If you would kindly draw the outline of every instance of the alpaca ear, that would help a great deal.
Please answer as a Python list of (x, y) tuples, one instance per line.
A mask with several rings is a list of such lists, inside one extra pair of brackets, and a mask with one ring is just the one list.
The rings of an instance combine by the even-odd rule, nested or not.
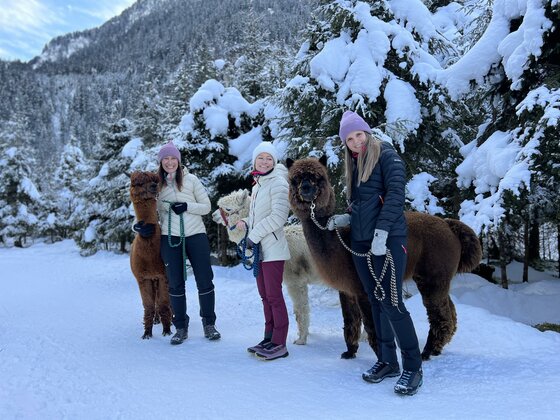
[(287, 158), (286, 161), (286, 166), (288, 169), (294, 164), (294, 160), (290, 158)]
[(327, 167), (327, 157), (326, 155), (322, 155), (320, 159), (319, 157), (319, 161), (323, 166)]

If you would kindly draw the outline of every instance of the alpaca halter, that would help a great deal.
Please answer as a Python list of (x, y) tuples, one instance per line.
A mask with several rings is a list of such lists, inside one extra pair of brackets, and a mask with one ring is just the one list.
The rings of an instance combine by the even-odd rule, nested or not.
[(233, 230), (236, 229), (236, 225), (230, 226), (229, 225), (229, 216), (237, 214), (241, 211), (241, 209), (228, 213), (222, 208), (220, 206), (219, 210), (220, 214), (225, 225), (229, 230)]
[(386, 255), (380, 276), (378, 278), (375, 273), (372, 260), (373, 255), (370, 249), (367, 253), (358, 253), (346, 245), (336, 225), (334, 215), (327, 220), (327, 225), (322, 226), (316, 218), (314, 210), (316, 206), (314, 200), (313, 200), (310, 206), (310, 218), (318, 228), (324, 231), (328, 230), (328, 223), (332, 220), (335, 227), (335, 231), (341, 244), (348, 251), (353, 255), (367, 258), (368, 268), (376, 284), (374, 291), (375, 298), (379, 301), (383, 301), (386, 295), (381, 283), (381, 281), (385, 276), (388, 266), (391, 268), (390, 287), (391, 301), (391, 305), (395, 307), (400, 311), (398, 307), (398, 296), (396, 284), (396, 272), (392, 255), (388, 247), (386, 250)]

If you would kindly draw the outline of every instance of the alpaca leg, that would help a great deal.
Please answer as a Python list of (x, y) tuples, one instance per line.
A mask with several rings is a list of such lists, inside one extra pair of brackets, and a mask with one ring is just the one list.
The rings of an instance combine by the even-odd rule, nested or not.
[(357, 296), (359, 307), (361, 312), (364, 328), (367, 334), (368, 343), (375, 353), (379, 360), (380, 355), (376, 337), (375, 328), (372, 313), (372, 309), (367, 294)]
[(158, 280), (153, 280), (152, 283), (153, 292), (155, 297), (155, 311), (153, 321), (153, 325), (159, 325), (161, 321), (159, 311), (159, 305), (158, 284)]
[[(448, 287), (443, 287), (444, 290), (432, 290), (426, 286), (422, 281), (418, 281), (415, 277), (425, 307), (426, 307), (430, 327), (426, 343), (422, 352), (422, 359), (427, 360), (433, 355), (435, 356), (440, 355), (445, 345), (450, 342), (453, 335), (457, 328), (457, 324), (455, 308), (448, 294)], [(448, 280), (438, 284), (449, 284)]]
[(147, 279), (140, 279), (138, 282), (140, 290), (141, 297), (144, 310), (144, 316), (143, 320), (144, 328), (144, 333), (141, 339), (148, 339), (152, 337), (152, 333), (153, 321), (155, 313), (155, 295), (152, 284), (152, 281)]
[(158, 313), (162, 323), (163, 329), (162, 336), (171, 335), (172, 312), (169, 298), (169, 294), (167, 280), (164, 276), (157, 281), (157, 313)]
[(287, 265), (284, 275), (284, 283), (286, 284), (288, 292), (293, 304), (293, 308), (298, 328), (298, 337), (293, 344), (304, 345), (308, 342), (307, 341), (310, 319), (310, 311), (308, 295), (308, 287), (305, 276), (294, 276), (288, 271), (288, 267)]
[(341, 354), (341, 358), (346, 359), (354, 358), (358, 349), (358, 343), (361, 331), (361, 325), (362, 319), (358, 303), (356, 297), (348, 295), (343, 292), (339, 292), (339, 296), (342, 312), (344, 324), (344, 336), (347, 347), (347, 350)]

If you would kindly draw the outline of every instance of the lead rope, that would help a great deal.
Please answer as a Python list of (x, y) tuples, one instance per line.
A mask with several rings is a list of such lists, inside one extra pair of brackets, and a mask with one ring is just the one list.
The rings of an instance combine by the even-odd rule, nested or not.
[(184, 224), (183, 213), (179, 214), (180, 222), (180, 239), (177, 244), (173, 244), (171, 238), (171, 213), (172, 211), (171, 206), (173, 203), (169, 201), (164, 200), (162, 201), (169, 204), (168, 213), (168, 243), (171, 248), (174, 248), (182, 245), (182, 251), (184, 274), (185, 283), (187, 279), (187, 263), (186, 265), (187, 258), (185, 245), (186, 241), (185, 242)]
[(248, 229), (246, 229), (244, 238), (236, 245), (236, 249), (238, 257), (241, 258), (243, 267), (247, 270), (253, 270), (253, 274), (256, 279), (259, 273), (260, 251), (260, 244), (255, 244), (253, 247), (253, 251), (251, 255), (246, 255), (247, 247)]
[(354, 251), (345, 244), (334, 220), (334, 215), (329, 218), (326, 226), (322, 226), (318, 221), (315, 216), (314, 210), (316, 206), (313, 200), (310, 207), (310, 215), (311, 219), (320, 230), (328, 230), (328, 224), (332, 219), (334, 224), (336, 233), (340, 242), (347, 251), (356, 256), (366, 258), (367, 262), (368, 268), (376, 284), (374, 291), (375, 298), (379, 301), (383, 301), (386, 295), (381, 283), (381, 281), (385, 276), (389, 265), (391, 270), (390, 284), (391, 304), (398, 309), (398, 296), (396, 284), (396, 278), (394, 260), (389, 249), (386, 250), (386, 255), (380, 276), (378, 278), (375, 273), (373, 266), (371, 249), (366, 253), (359, 253)]

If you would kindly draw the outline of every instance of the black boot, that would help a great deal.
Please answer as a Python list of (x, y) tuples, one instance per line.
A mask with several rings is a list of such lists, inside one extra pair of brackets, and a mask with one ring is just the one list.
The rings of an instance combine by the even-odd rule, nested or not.
[(171, 339), (169, 344), (175, 345), (182, 344), (188, 337), (188, 330), (185, 328), (179, 328)]
[(204, 328), (204, 336), (209, 340), (217, 340), (221, 338), (221, 334), (217, 331), (214, 325), (206, 325), (202, 328)]
[(422, 385), (423, 381), (423, 373), (421, 368), (419, 371), (411, 371), (403, 370), (401, 377), (398, 381), (394, 388), (395, 393), (403, 395), (414, 395)]
[(394, 377), (400, 375), (400, 369), (398, 365), (392, 365), (386, 362), (377, 361), (374, 366), (362, 374), (362, 378), (366, 381), (372, 383), (379, 383), (384, 379), (388, 377)]

